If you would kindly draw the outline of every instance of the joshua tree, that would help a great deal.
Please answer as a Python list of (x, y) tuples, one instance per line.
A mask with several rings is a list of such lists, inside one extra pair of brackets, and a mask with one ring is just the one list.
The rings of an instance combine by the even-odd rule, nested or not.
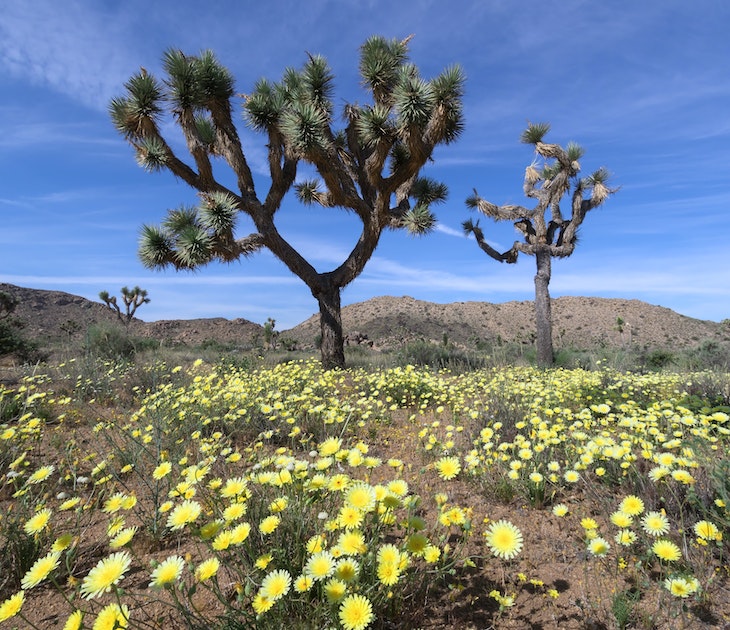
[(136, 286), (131, 290), (126, 286), (121, 288), (122, 297), (125, 308), (123, 313), (118, 303), (116, 296), (110, 296), (107, 291), (101, 291), (98, 296), (106, 305), (111, 310), (116, 314), (119, 321), (123, 323), (127, 329), (137, 309), (142, 305), (150, 302), (150, 298), (147, 297), (148, 292)]
[[(568, 257), (573, 253), (577, 240), (577, 232), (588, 211), (600, 205), (617, 190), (607, 187), (608, 171), (602, 167), (586, 178), (578, 178), (583, 148), (571, 142), (564, 148), (556, 144), (542, 143), (549, 129), (548, 123), (530, 124), (521, 137), (522, 143), (534, 145), (536, 154), (542, 159), (542, 164), (536, 159), (526, 168), (523, 189), (526, 196), (537, 201), (533, 210), (517, 205), (497, 206), (479, 197), (476, 191), (466, 201), (467, 206), (497, 220), (512, 220), (525, 241), (517, 241), (505, 253), (500, 253), (487, 243), (478, 222), (469, 219), (462, 224), (465, 233), (472, 233), (481, 249), (491, 257), (501, 262), (515, 263), (520, 252), (535, 256), (537, 269), (535, 280), (536, 347), (538, 365), (545, 367), (553, 365), (552, 325), (550, 297), (548, 287), (551, 277), (551, 258), (556, 257)], [(562, 197), (570, 192), (572, 186), (571, 217), (564, 218), (559, 205)]]
[[(270, 181), (264, 195), (259, 195), (233, 119), (234, 79), (209, 50), (191, 57), (178, 50), (167, 50), (163, 60), (167, 77), (162, 84), (143, 68), (126, 82), (126, 95), (112, 101), (109, 108), (116, 127), (135, 149), (138, 162), (148, 171), (168, 170), (200, 193), (200, 206), (170, 211), (161, 226), (143, 226), (139, 250), (142, 263), (151, 268), (193, 269), (213, 261), (234, 261), (266, 247), (306, 284), (319, 304), (321, 327), (321, 354), (324, 367), (344, 366), (344, 356), (340, 301), (341, 290), (360, 274), (376, 248), (384, 228), (403, 229), (415, 234), (427, 233), (436, 222), (429, 205), (446, 199), (446, 186), (419, 175), (437, 145), (455, 140), (462, 130), (462, 71), (454, 65), (432, 80), (422, 79), (416, 66), (408, 61), (407, 38), (401, 41), (372, 37), (361, 46), (359, 68), (363, 83), (373, 100), (369, 105), (345, 104), (342, 129), (334, 129), (333, 76), (324, 58), (310, 54), (301, 70), (287, 69), (279, 83), (259, 79), (251, 93), (242, 97), (243, 113), (250, 127), (266, 135)], [(299, 202), (350, 211), (363, 223), (359, 238), (343, 263), (329, 272), (318, 272), (278, 231), (275, 219), (286, 194), (293, 189)], [(165, 104), (181, 130), (193, 162), (183, 162), (161, 134)], [(233, 172), (236, 191), (215, 174), (212, 158), (220, 158)], [(311, 164), (321, 179), (296, 181), (299, 162)], [(243, 238), (234, 236), (241, 214), (249, 218), (254, 230)]]
[(265, 342), (269, 349), (275, 349), (277, 340), (279, 336), (279, 331), (275, 331), (276, 320), (270, 317), (269, 317), (263, 326), (264, 336)]

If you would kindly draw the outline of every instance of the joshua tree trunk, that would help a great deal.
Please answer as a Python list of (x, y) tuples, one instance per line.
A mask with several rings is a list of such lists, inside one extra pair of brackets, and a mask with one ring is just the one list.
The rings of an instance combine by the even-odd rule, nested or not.
[(320, 313), (321, 343), (320, 347), (322, 364), (325, 369), (340, 368), (345, 368), (344, 343), (341, 313), (340, 288), (332, 284), (328, 284), (316, 293), (313, 290), (313, 295), (318, 301)]
[(548, 246), (544, 245), (536, 247), (536, 254), (537, 272), (534, 279), (535, 287), (536, 338), (537, 365), (541, 367), (552, 367), (554, 359), (552, 340), (551, 302), (548, 288), (551, 277), (551, 256)]

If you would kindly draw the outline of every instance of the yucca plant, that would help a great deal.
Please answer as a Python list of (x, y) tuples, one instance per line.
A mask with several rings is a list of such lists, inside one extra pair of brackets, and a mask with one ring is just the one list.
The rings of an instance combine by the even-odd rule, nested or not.
[[(143, 69), (125, 84), (126, 94), (111, 101), (109, 109), (116, 128), (134, 148), (138, 163), (148, 171), (167, 170), (200, 193), (200, 206), (170, 211), (160, 226), (143, 225), (139, 247), (140, 260), (149, 268), (194, 269), (216, 260), (230, 263), (266, 247), (306, 284), (320, 305), (322, 363), (327, 367), (343, 367), (345, 360), (339, 293), (362, 272), (386, 228), (401, 229), (417, 235), (429, 233), (436, 223), (430, 206), (446, 199), (446, 187), (420, 175), (436, 146), (456, 141), (463, 128), (462, 100), (464, 76), (459, 66), (450, 67), (434, 79), (425, 79), (408, 59), (408, 38), (393, 41), (374, 35), (361, 46), (359, 72), (373, 102), (363, 105), (347, 104), (344, 108), (344, 128), (335, 129), (334, 78), (325, 58), (311, 54), (300, 70), (287, 69), (278, 84), (261, 78), (243, 99), (243, 114), (250, 127), (266, 135), (270, 181), (265, 195), (258, 194), (233, 118), (234, 80), (209, 50), (193, 57), (173, 48), (163, 55), (165, 79), (160, 82)], [(327, 272), (318, 272), (277, 230), (275, 216), (286, 194), (293, 189), (300, 202), (353, 212), (362, 223), (361, 235), (342, 264)], [(191, 159), (187, 162), (180, 158), (161, 134), (164, 116), (171, 116), (182, 132)], [(235, 190), (216, 174), (211, 157), (221, 158), (234, 173)], [(295, 184), (300, 162), (311, 164), (319, 177)], [(254, 229), (246, 236), (235, 236), (241, 214), (248, 218)]]
[[(481, 198), (476, 191), (466, 201), (466, 205), (497, 221), (510, 220), (524, 237), (524, 241), (516, 241), (509, 250), (500, 253), (487, 242), (478, 220), (467, 219), (462, 224), (465, 234), (473, 234), (479, 247), (488, 255), (499, 262), (516, 263), (519, 253), (535, 256), (537, 268), (535, 279), (536, 346), (538, 365), (545, 367), (552, 366), (554, 361), (549, 283), (551, 278), (551, 261), (553, 257), (569, 257), (573, 252), (578, 239), (577, 232), (588, 211), (603, 204), (617, 190), (608, 186), (609, 173), (603, 166), (587, 177), (579, 178), (580, 166), (579, 160), (584, 154), (584, 149), (572, 141), (564, 148), (557, 144), (548, 144), (543, 141), (550, 128), (548, 123), (530, 123), (521, 136), (521, 142), (534, 145), (537, 157), (525, 170), (523, 189), (525, 196), (536, 201), (535, 207), (531, 209), (518, 205), (496, 205)], [(572, 187), (571, 214), (567, 219), (561, 212), (560, 202), (565, 195), (570, 193)]]

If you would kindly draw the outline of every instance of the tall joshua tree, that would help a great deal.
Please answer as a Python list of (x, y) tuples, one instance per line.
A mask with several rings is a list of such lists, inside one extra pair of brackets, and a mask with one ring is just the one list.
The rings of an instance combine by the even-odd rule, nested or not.
[[(433, 80), (422, 79), (416, 66), (408, 61), (407, 38), (401, 41), (372, 37), (361, 46), (359, 72), (372, 101), (371, 105), (345, 104), (341, 130), (334, 127), (333, 76), (323, 56), (309, 55), (301, 70), (287, 69), (278, 84), (261, 78), (251, 94), (243, 96), (243, 113), (250, 127), (266, 135), (270, 178), (265, 195), (259, 196), (233, 120), (234, 80), (209, 50), (193, 57), (173, 49), (164, 53), (165, 80), (161, 83), (143, 68), (125, 84), (126, 95), (112, 100), (109, 111), (118, 130), (134, 147), (139, 164), (149, 171), (168, 170), (199, 192), (200, 206), (171, 210), (160, 226), (143, 225), (138, 255), (149, 268), (193, 269), (213, 261), (234, 261), (266, 247), (305, 283), (319, 303), (321, 327), (321, 354), (324, 367), (345, 366), (340, 300), (341, 290), (359, 275), (375, 251), (384, 228), (403, 229), (415, 234), (426, 234), (436, 222), (429, 205), (445, 200), (446, 186), (419, 175), (437, 145), (454, 141), (463, 129), (462, 98), (464, 75), (458, 66), (449, 67)], [(286, 194), (292, 189), (300, 202), (352, 212), (362, 224), (362, 232), (346, 259), (332, 271), (319, 272), (276, 230), (276, 215)], [(166, 105), (181, 130), (193, 162), (183, 162), (161, 134), (161, 123)], [(214, 174), (212, 158), (220, 158), (234, 172), (236, 191)], [(300, 161), (312, 165), (320, 178), (296, 182)], [(254, 231), (240, 238), (234, 235), (241, 214), (251, 219)]]
[[(587, 177), (578, 179), (583, 148), (571, 142), (564, 148), (559, 145), (543, 143), (543, 139), (549, 130), (548, 123), (529, 124), (521, 138), (522, 143), (534, 145), (537, 158), (526, 168), (523, 189), (525, 196), (536, 201), (534, 209), (516, 205), (498, 206), (479, 197), (476, 191), (465, 201), (468, 207), (498, 221), (511, 220), (525, 240), (515, 242), (509, 250), (500, 253), (488, 244), (478, 221), (466, 220), (462, 225), (466, 234), (473, 234), (479, 247), (492, 258), (501, 262), (516, 263), (519, 252), (535, 256), (537, 269), (535, 277), (535, 302), (537, 361), (540, 366), (547, 367), (553, 364), (552, 326), (549, 284), (551, 277), (551, 261), (553, 257), (568, 257), (573, 253), (577, 240), (577, 232), (588, 211), (600, 205), (617, 190), (608, 187), (608, 172), (603, 166)], [(571, 215), (565, 219), (560, 207), (561, 198), (570, 193)]]

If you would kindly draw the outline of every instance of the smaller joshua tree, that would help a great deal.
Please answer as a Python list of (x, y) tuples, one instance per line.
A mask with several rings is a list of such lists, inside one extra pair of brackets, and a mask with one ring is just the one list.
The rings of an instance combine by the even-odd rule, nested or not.
[[(556, 257), (568, 257), (573, 253), (577, 240), (577, 232), (588, 211), (600, 205), (618, 190), (607, 187), (609, 172), (603, 166), (586, 178), (578, 178), (580, 167), (579, 160), (585, 151), (578, 145), (570, 142), (564, 149), (561, 145), (544, 143), (543, 139), (551, 127), (545, 123), (530, 124), (521, 137), (522, 143), (534, 145), (536, 154), (542, 159), (542, 164), (536, 159), (526, 168), (523, 189), (526, 197), (536, 200), (536, 206), (532, 209), (517, 205), (498, 206), (479, 197), (476, 191), (466, 201), (467, 207), (477, 210), (498, 221), (511, 219), (525, 241), (516, 241), (510, 249), (501, 254), (488, 244), (478, 221), (467, 220), (461, 224), (466, 234), (473, 234), (480, 248), (491, 257), (501, 262), (516, 263), (519, 252), (535, 256), (537, 268), (535, 279), (536, 341), (538, 366), (547, 367), (553, 365), (552, 327), (550, 297), (548, 287), (551, 277), (551, 258)], [(570, 192), (572, 186), (571, 216), (565, 219), (559, 205), (562, 198)]]
[(118, 303), (116, 296), (110, 296), (106, 290), (99, 293), (99, 298), (105, 303), (107, 307), (115, 313), (120, 322), (122, 322), (127, 329), (135, 313), (140, 306), (150, 302), (150, 298), (147, 297), (148, 292), (137, 286), (130, 290), (127, 286), (121, 288), (122, 298), (125, 309), (123, 312)]

